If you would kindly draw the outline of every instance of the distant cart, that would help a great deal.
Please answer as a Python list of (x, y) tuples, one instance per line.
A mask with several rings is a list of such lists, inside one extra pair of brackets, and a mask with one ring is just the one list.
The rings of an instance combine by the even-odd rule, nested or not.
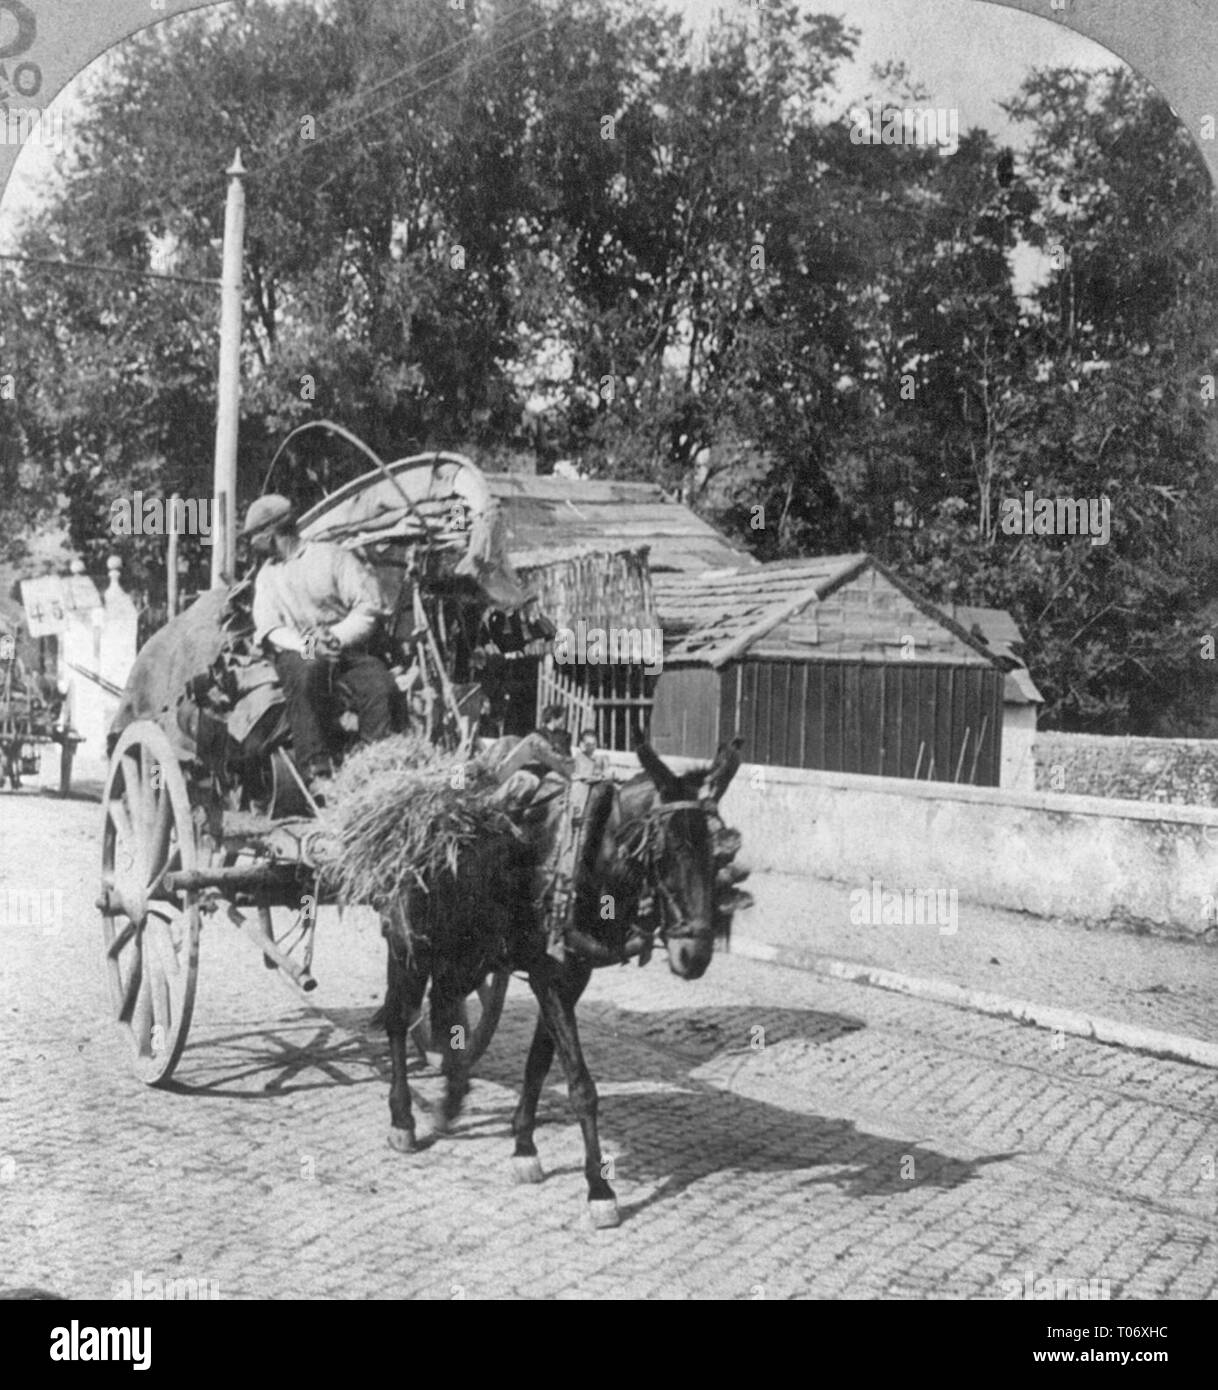
[(42, 747), (52, 743), (60, 745), (60, 795), (67, 795), (70, 789), (72, 765), (76, 746), (82, 739), (68, 725), (58, 722), (58, 702), (47, 701), (17, 653), (15, 640), (10, 634), (0, 633), (0, 784), (19, 791), (24, 777), (34, 777), (40, 772)]

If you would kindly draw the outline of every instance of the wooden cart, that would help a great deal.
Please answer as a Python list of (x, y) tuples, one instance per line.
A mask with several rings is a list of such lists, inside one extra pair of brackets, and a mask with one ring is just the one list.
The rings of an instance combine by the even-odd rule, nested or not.
[(73, 758), (80, 736), (57, 720), (54, 706), (43, 699), (16, 652), (15, 642), (9, 634), (0, 632), (0, 789), (7, 783), (12, 790), (20, 790), (23, 777), (36, 776), (41, 768), (41, 747), (53, 743), (61, 745), (60, 791), (63, 796), (69, 793)]
[[(105, 962), (114, 1017), (130, 1039), (136, 1076), (148, 1086), (168, 1082), (185, 1046), (194, 1009), (203, 923), (237, 932), (261, 953), (268, 967), (280, 970), (306, 994), (317, 987), (311, 969), (318, 910), (334, 901), (326, 889), (324, 871), (312, 858), (318, 835), (317, 823), (308, 816), (269, 818), (254, 812), (209, 806), (159, 724), (142, 720), (125, 728), (114, 750), (104, 795), (101, 911)], [(498, 1022), (510, 976), (504, 971), (490, 975), (467, 1004), (467, 1042), (474, 1062), (485, 1052)], [(425, 1048), (425, 1025), (416, 1023), (416, 1040)]]
[[(121, 728), (111, 754), (103, 801), (101, 914), (104, 956), (114, 1018), (129, 1038), (137, 1077), (152, 1087), (169, 1081), (186, 1044), (195, 1002), (203, 925), (238, 934), (259, 950), (265, 962), (305, 993), (317, 988), (311, 969), (318, 910), (335, 902), (326, 881), (324, 843), (307, 794), (285, 750), (276, 748), (233, 781), (215, 777), (199, 758), (183, 753), (173, 710), (158, 718), (135, 718)], [(397, 625), (410, 634), (409, 647), (434, 706), (433, 735), (454, 746), (473, 737), (453, 679), (454, 653), (439, 631), (442, 608), (463, 595), (472, 607), (505, 611), (524, 598), (494, 541), (489, 489), (471, 463), (454, 455), (430, 455), (384, 467), (341, 489), (302, 517), (302, 535), (336, 540), (360, 552), (388, 582)], [(474, 1061), (486, 1050), (500, 1017), (510, 975), (493, 972), (467, 1003), (466, 1037)], [(414, 1032), (420, 1048), (426, 1045), (422, 1020)]]

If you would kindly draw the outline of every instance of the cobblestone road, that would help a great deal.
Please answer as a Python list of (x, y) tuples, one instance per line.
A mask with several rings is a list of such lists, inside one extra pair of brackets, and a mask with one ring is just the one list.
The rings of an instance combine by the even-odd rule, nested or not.
[[(192, 1280), (222, 1298), (349, 1297), (756, 1297), (999, 1298), (1028, 1278), (1107, 1279), (1111, 1297), (1213, 1297), (1218, 1286), (1216, 1074), (990, 1018), (727, 957), (694, 985), (675, 980), (662, 965), (599, 972), (582, 1014), (587, 1056), (600, 1090), (605, 1151), (614, 1157), (623, 1225), (593, 1233), (583, 1217), (582, 1148), (560, 1084), (543, 1096), (538, 1142), (548, 1180), (533, 1188), (510, 1184), (508, 1126), (534, 1010), (525, 985), (516, 983), (456, 1134), (410, 1158), (388, 1150), (386, 1043), (363, 1027), (380, 997), (383, 945), (370, 917), (320, 921), (316, 993), (304, 1004), (225, 925), (205, 928), (196, 1022), (172, 1092), (147, 1091), (129, 1077), (124, 1044), (108, 1024), (95, 911), (98, 807), (31, 796), (0, 797), (0, 889), (62, 891), (63, 921), (5, 925), (0, 974), (0, 1284), (46, 1286), (72, 1297), (111, 1297), (136, 1280)], [(424, 1129), (439, 1079), (415, 1075)]]

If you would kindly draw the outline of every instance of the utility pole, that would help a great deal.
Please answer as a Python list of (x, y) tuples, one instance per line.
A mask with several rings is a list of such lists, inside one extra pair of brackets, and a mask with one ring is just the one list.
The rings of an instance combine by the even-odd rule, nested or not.
[[(167, 545), (167, 594), (168, 622), (177, 616), (179, 577), (178, 573), (179, 553), (179, 536), (177, 522), (182, 510), (180, 506), (180, 494), (175, 492), (170, 499), (169, 520), (169, 529)], [(213, 544), (216, 539), (213, 531)]]
[(240, 358), (242, 323), (242, 292), (245, 210), (244, 169), (239, 148), (227, 173), (229, 181), (225, 216), (221, 289), (221, 318), (214, 475), (213, 536), (211, 583), (213, 588), (231, 583), (235, 575), (235, 558), (238, 432), (240, 401)]

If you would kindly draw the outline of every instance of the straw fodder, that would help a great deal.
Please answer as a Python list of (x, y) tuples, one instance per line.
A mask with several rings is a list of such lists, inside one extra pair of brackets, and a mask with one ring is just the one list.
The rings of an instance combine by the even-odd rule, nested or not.
[(487, 793), (495, 786), (478, 768), (438, 749), (418, 734), (404, 734), (376, 743), (349, 756), (335, 778), (321, 814), (321, 827), (328, 845), (326, 871), (343, 901), (369, 903), (383, 911), (403, 902), (412, 889), (429, 893), (442, 886), (446, 895), (467, 892), (471, 898), (479, 895), (466, 866), (481, 856), (465, 853), (470, 848), (496, 841), (515, 846), (518, 832), (503, 811), (489, 804)]

